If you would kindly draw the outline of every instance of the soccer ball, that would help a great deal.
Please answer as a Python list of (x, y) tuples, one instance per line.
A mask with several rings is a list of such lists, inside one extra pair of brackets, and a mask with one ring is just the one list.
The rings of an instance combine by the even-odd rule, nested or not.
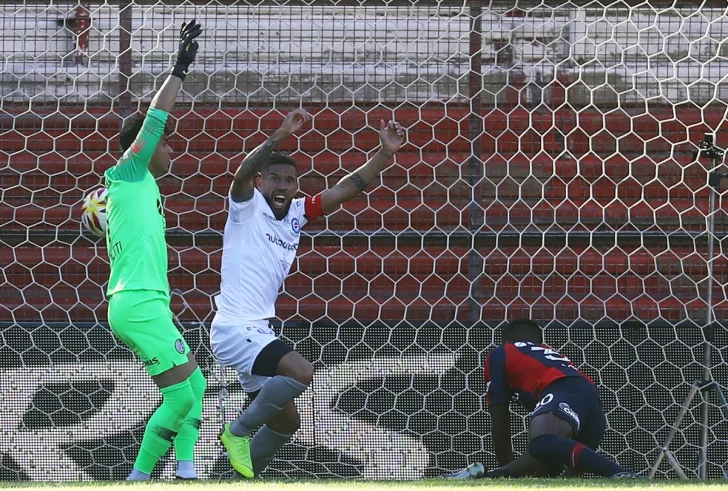
[(86, 230), (99, 237), (104, 237), (106, 232), (106, 201), (107, 189), (103, 187), (99, 187), (89, 192), (86, 196), (83, 203), (81, 221)]

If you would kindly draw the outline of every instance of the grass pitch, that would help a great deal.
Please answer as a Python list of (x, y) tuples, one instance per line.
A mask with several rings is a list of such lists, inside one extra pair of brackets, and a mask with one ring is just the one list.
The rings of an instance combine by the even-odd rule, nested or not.
[(623, 488), (648, 489), (652, 491), (671, 490), (689, 491), (695, 489), (724, 490), (728, 491), (728, 481), (715, 481), (704, 483), (693, 481), (638, 481), (542, 479), (502, 480), (495, 481), (486, 479), (473, 481), (456, 482), (439, 479), (427, 479), (419, 481), (398, 482), (343, 480), (288, 481), (272, 480), (249, 481), (241, 480), (187, 482), (183, 481), (156, 481), (141, 483), (111, 482), (82, 482), (60, 483), (38, 482), (0, 482), (0, 488), (21, 488), (25, 490), (60, 491), (79, 491), (83, 489), (100, 489), (104, 491), (129, 491), (134, 488), (144, 491), (333, 491), (451, 491), (455, 488), (479, 488), (498, 491), (531, 491), (535, 489), (546, 489), (552, 491), (565, 491), (583, 489), (606, 489)]

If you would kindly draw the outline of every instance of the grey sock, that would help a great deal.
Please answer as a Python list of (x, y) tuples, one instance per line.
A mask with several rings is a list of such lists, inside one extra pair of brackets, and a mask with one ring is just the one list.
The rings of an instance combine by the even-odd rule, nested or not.
[(181, 461), (177, 461), (177, 465), (176, 476), (182, 478), (189, 479), (193, 479), (197, 478), (197, 475), (194, 463), (193, 461), (183, 461), (179, 460)]
[(250, 443), (251, 458), (253, 463), (253, 469), (256, 477), (262, 473), (273, 459), (276, 453), (291, 439), (292, 435), (287, 435), (275, 432), (265, 425), (256, 432)]
[(230, 430), (235, 436), (250, 436), (256, 428), (266, 423), (270, 418), (278, 413), (284, 406), (306, 390), (307, 386), (289, 377), (278, 375), (267, 381), (253, 402), (243, 413), (239, 418), (231, 423)]
[(133, 467), (131, 472), (127, 478), (128, 481), (145, 481), (150, 479), (150, 474), (145, 473), (140, 471)]

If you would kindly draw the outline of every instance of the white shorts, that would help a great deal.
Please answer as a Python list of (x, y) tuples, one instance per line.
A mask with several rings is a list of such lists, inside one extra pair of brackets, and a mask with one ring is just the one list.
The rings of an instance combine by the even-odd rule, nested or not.
[(269, 344), (278, 338), (266, 320), (258, 321), (239, 321), (224, 319), (216, 315), (212, 321), (210, 333), (211, 346), (213, 354), (221, 366), (235, 369), (238, 375), (241, 384), (245, 392), (253, 392), (259, 390), (270, 377), (253, 375), (252, 370), (256, 359), (260, 352)]

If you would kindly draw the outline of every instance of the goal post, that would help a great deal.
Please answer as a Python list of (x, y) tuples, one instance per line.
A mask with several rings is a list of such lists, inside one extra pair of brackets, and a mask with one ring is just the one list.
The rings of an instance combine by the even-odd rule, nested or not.
[[(303, 426), (266, 472), (266, 476), (410, 479), (435, 476), (475, 461), (496, 465), (484, 403), (483, 362), (504, 321), (527, 316), (546, 326), (545, 338), (598, 383), (610, 426), (601, 450), (638, 473), (649, 470), (694, 384), (712, 373), (717, 382), (725, 379), (728, 264), (725, 260), (725, 181), (708, 182), (713, 163), (692, 154), (708, 132), (719, 146), (727, 146), (728, 14), (717, 2), (445, 1), (216, 1), (178, 2), (70, 0), (46, 2), (0, 0), (0, 64), (0, 396), (0, 421), (10, 438), (0, 441), (0, 479), (120, 479), (130, 470), (146, 420), (160, 398), (133, 355), (112, 337), (106, 321), (105, 285), (109, 268), (105, 244), (81, 230), (80, 201), (119, 157), (117, 138), (122, 119), (146, 107), (171, 66), (179, 23), (194, 17), (205, 27), (200, 50), (173, 114), (173, 172), (159, 181), (167, 216), (173, 312), (210, 379), (198, 452), (200, 475), (214, 478), (231, 472), (216, 438), (220, 423), (218, 390), (226, 386), (225, 411), (229, 415), (247, 402), (231, 373), (217, 373), (207, 338), (219, 277), (226, 194), (234, 171), (243, 156), (275, 129), (288, 109), (303, 106), (313, 114), (312, 123), (282, 148), (299, 162), (301, 194), (312, 195), (331, 185), (375, 152), (379, 119), (394, 118), (407, 129), (407, 144), (369, 192), (304, 228), (297, 259), (279, 297), (275, 328), (317, 367), (313, 385), (298, 401)], [(674, 456), (687, 477), (723, 477), (728, 459), (717, 383), (714, 392), (697, 392), (655, 477), (679, 477), (668, 464)], [(513, 446), (524, 450), (526, 413), (520, 413)], [(159, 476), (173, 476), (171, 459), (158, 467)]]

